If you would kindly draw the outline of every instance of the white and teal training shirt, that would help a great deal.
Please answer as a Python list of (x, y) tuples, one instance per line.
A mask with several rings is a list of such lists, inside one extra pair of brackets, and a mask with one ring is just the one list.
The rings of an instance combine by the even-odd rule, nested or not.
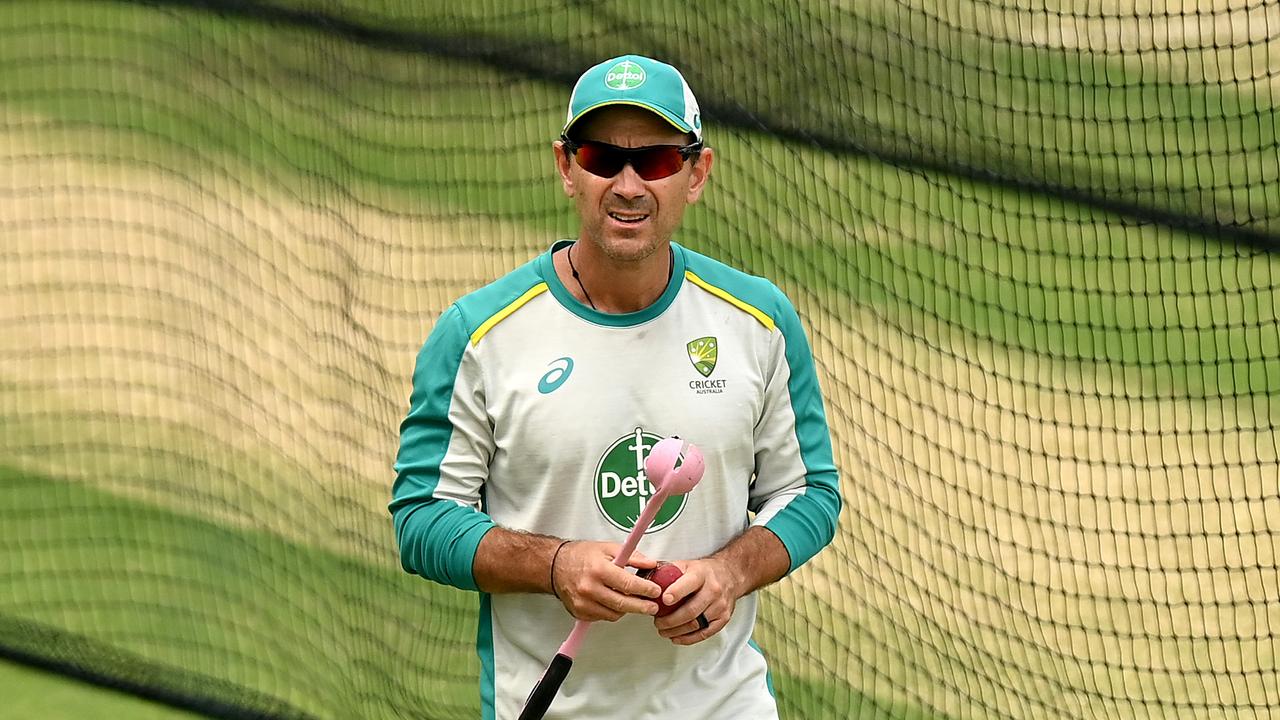
[[(676, 434), (704, 450), (705, 477), (687, 496), (668, 499), (638, 549), (658, 559), (688, 559), (710, 555), (751, 525), (763, 525), (781, 538), (794, 570), (832, 540), (840, 505), (836, 471), (812, 356), (795, 310), (777, 286), (672, 243), (674, 268), (667, 289), (651, 307), (631, 314), (605, 314), (579, 303), (557, 278), (551, 255), (571, 242), (565, 240), (507, 276), (458, 300), (442, 314), (417, 359), (409, 414), (402, 425), (391, 509), (404, 569), (440, 583), (476, 590), (472, 564), (480, 539), (494, 525), (566, 538), (622, 542), (651, 490), (643, 476), (642, 458), (659, 438)], [(703, 643), (681, 648), (658, 636), (650, 617), (635, 615), (593, 625), (547, 717), (579, 720), (672, 717), (748, 720), (777, 717), (765, 659), (751, 638), (758, 604), (755, 593), (739, 601), (729, 626)], [(515, 718), (542, 671), (572, 627), (573, 619), (553, 595), (481, 593), (478, 638), (483, 718)]]

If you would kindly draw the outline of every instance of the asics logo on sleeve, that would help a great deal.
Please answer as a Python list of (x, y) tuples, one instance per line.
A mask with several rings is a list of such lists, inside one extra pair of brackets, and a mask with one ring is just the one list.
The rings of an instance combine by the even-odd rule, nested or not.
[(571, 357), (562, 357), (550, 363), (551, 369), (538, 380), (538, 391), (543, 394), (550, 394), (560, 387), (568, 378), (574, 368), (574, 363)]

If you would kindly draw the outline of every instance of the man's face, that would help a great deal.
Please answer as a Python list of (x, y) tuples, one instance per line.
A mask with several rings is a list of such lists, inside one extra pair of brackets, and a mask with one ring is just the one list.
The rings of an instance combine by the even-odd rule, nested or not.
[[(614, 260), (632, 262), (647, 258), (669, 240), (680, 223), (687, 204), (697, 201), (701, 194), (713, 160), (711, 149), (703, 149), (695, 164), (691, 157), (676, 174), (657, 180), (643, 180), (629, 163), (614, 177), (602, 178), (584, 170), (560, 142), (555, 142), (555, 154), (565, 193), (574, 200), (581, 222), (581, 239), (591, 242)], [(631, 106), (613, 106), (594, 111), (580, 121), (575, 129), (576, 141), (596, 141), (629, 148), (657, 145), (687, 145), (690, 138), (652, 112)]]

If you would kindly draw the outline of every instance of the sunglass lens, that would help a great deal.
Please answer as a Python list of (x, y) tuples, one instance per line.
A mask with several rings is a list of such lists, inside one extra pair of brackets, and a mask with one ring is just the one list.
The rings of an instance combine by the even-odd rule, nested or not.
[(678, 148), (672, 146), (649, 148), (633, 155), (632, 163), (638, 175), (645, 180), (651, 181), (668, 177), (678, 172), (683, 165), (684, 160)]
[(601, 177), (610, 178), (618, 174), (626, 164), (627, 156), (623, 153), (595, 143), (584, 143), (578, 149), (576, 153), (580, 166), (588, 172)]

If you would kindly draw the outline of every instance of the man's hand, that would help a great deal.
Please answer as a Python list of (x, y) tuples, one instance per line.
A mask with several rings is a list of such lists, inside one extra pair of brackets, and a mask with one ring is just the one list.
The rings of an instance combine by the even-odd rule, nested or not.
[[(613, 564), (613, 560), (621, 549), (618, 543), (573, 541), (563, 545), (554, 559), (551, 570), (552, 588), (565, 607), (576, 619), (592, 621), (604, 620), (612, 622), (629, 613), (653, 615), (657, 612), (657, 603), (650, 598), (657, 598), (661, 592), (658, 585)], [(656, 567), (656, 561), (634, 551), (628, 562), (628, 566), (640, 569)]]
[[(713, 556), (708, 558), (673, 562), (684, 574), (668, 587), (662, 600), (669, 605), (674, 605), (687, 598), (682, 606), (667, 616), (655, 618), (654, 624), (662, 637), (668, 638), (678, 645), (693, 645), (715, 635), (727, 625), (733, 614), (737, 600), (741, 595), (742, 580), (730, 562)], [(702, 629), (697, 620), (701, 613), (709, 623)]]
[[(711, 637), (722, 630), (731, 619), (738, 599), (782, 577), (788, 570), (790, 557), (784, 545), (773, 532), (763, 527), (750, 527), (708, 558), (673, 562), (684, 574), (667, 588), (662, 600), (670, 606), (687, 598), (684, 604), (669, 615), (655, 619), (654, 623), (660, 635), (679, 645), (692, 645)], [(702, 613), (708, 625), (702, 629), (697, 619)]]

